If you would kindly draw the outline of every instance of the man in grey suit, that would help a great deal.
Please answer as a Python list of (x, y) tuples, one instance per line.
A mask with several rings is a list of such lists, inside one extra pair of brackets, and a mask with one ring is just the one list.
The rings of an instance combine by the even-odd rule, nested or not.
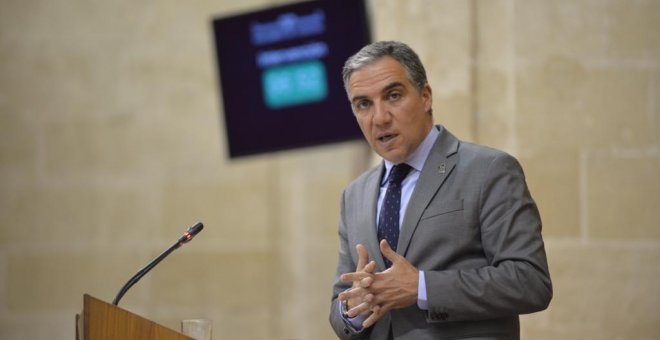
[(359, 126), (371, 148), (383, 158), (382, 164), (364, 173), (347, 187), (342, 196), (339, 229), (340, 249), (329, 322), (338, 336), (347, 339), (520, 339), (519, 315), (546, 309), (552, 297), (552, 289), (541, 231), (539, 212), (528, 190), (522, 169), (515, 158), (503, 152), (459, 140), (442, 126), (432, 124), (432, 94), (423, 65), (414, 51), (401, 42), (384, 41), (368, 45), (346, 61), (343, 72), (344, 85)]

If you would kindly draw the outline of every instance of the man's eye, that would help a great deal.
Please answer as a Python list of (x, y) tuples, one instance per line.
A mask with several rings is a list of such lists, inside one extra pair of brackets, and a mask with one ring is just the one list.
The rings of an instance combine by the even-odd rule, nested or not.
[(388, 98), (390, 101), (394, 101), (399, 99), (401, 96), (401, 94), (397, 92), (392, 92), (388, 94)]
[(367, 101), (359, 101), (355, 106), (357, 110), (364, 110), (370, 107), (370, 103)]

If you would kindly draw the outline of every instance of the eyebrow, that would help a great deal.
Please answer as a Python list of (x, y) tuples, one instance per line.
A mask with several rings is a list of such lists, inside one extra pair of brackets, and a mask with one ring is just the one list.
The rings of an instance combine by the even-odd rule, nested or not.
[(384, 89), (380, 92), (382, 93), (387, 92), (394, 88), (398, 87), (402, 87), (405, 85), (401, 82), (399, 82), (398, 81), (390, 84), (383, 88)]
[[(403, 87), (405, 85), (401, 82), (397, 81), (391, 83), (386, 86), (379, 92), (384, 93), (385, 93), (395, 88), (399, 87)], [(356, 96), (351, 98), (351, 103), (355, 102), (355, 101), (367, 98), (367, 96)]]

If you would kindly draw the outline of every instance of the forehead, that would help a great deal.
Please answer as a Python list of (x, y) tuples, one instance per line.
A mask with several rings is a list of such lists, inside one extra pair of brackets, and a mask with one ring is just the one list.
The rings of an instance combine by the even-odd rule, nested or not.
[(348, 83), (349, 97), (362, 96), (367, 96), (376, 92), (376, 93), (393, 83), (397, 82), (408, 85), (411, 85), (404, 67), (396, 60), (390, 57), (383, 57), (353, 72)]

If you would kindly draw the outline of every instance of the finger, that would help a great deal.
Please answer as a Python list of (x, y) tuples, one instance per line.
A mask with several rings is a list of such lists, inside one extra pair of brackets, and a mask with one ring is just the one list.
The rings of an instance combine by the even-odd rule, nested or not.
[(343, 282), (359, 281), (363, 279), (372, 275), (374, 274), (363, 272), (354, 272), (352, 273), (345, 273), (340, 276), (340, 280)]
[(363, 297), (363, 301), (368, 304), (371, 305), (374, 298), (374, 295), (370, 293)]
[(351, 318), (366, 312), (370, 310), (369, 304), (365, 302), (363, 302), (352, 308), (347, 311), (347, 315)]
[(377, 320), (381, 318), (383, 314), (381, 309), (376, 309), (378, 310), (374, 311), (375, 308), (372, 308), (372, 313), (362, 324), (365, 329), (369, 327), (370, 327), (377, 322)]
[(363, 272), (372, 273), (374, 273), (377, 267), (377, 265), (375, 261), (371, 261), (364, 267)]
[(362, 271), (363, 269), (367, 264), (369, 260), (368, 257), (368, 253), (365, 247), (361, 244), (357, 244), (356, 246), (356, 250), (358, 254), (358, 261), (356, 271)]
[(359, 286), (363, 288), (367, 288), (370, 287), (373, 282), (373, 278), (371, 277), (367, 277), (361, 280)]
[(358, 288), (352, 288), (344, 291), (339, 294), (338, 297), (339, 300), (346, 301), (350, 299), (355, 298), (362, 296), (364, 292), (362, 288), (356, 287)]
[(382, 255), (392, 262), (392, 264), (399, 261), (398, 260), (402, 257), (393, 250), (385, 239), (382, 239), (380, 243), (380, 248)]

